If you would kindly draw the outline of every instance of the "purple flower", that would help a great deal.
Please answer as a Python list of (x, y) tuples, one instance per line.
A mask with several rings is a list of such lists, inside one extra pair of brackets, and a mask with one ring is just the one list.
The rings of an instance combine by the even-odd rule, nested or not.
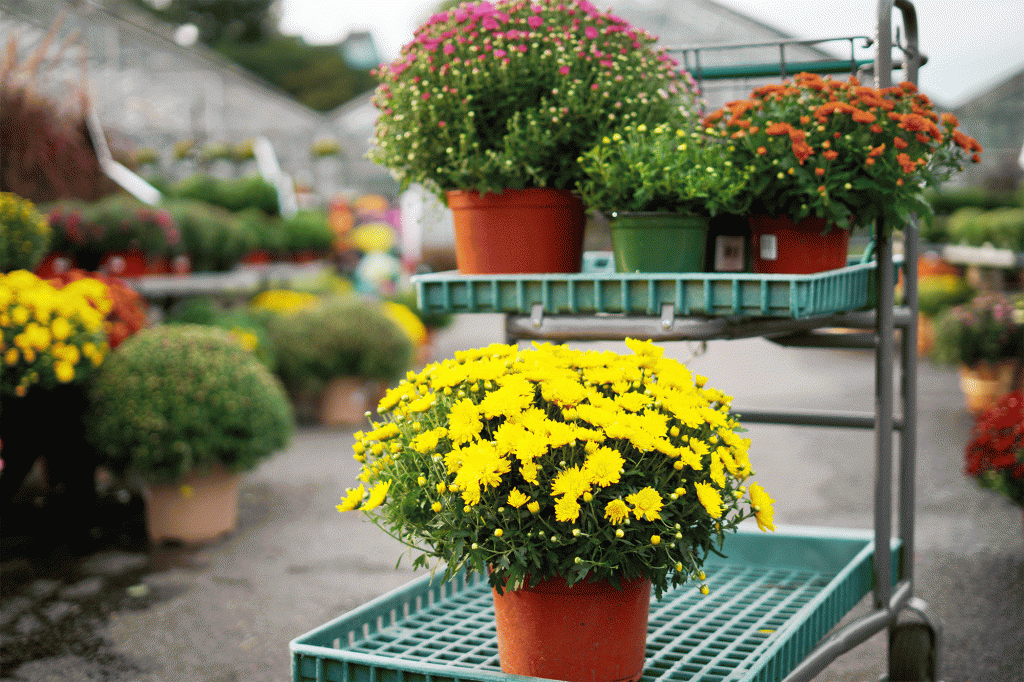
[(455, 45), (449, 42), (444, 44), (443, 51), (444, 55), (449, 55), (456, 51)]
[(496, 58), (500, 58), (506, 56), (507, 52), (505, 50), (501, 49), (495, 49), (493, 53)]
[(587, 38), (592, 39), (596, 39), (599, 34), (598, 30), (592, 26), (588, 26), (585, 30), (585, 34)]
[(570, 67), (568, 65), (564, 65), (559, 68), (559, 72), (563, 75), (568, 75), (570, 71)]
[(539, 16), (535, 15), (528, 18), (527, 23), (533, 28), (539, 28), (543, 23), (543, 19)]

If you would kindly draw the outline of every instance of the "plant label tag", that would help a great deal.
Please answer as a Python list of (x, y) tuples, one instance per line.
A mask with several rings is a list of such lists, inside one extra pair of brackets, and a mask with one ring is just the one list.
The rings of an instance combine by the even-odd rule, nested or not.
[(760, 252), (760, 258), (763, 260), (777, 260), (778, 254), (777, 236), (774, 234), (765, 234), (760, 236), (759, 240)]
[(745, 258), (745, 241), (743, 236), (734, 236), (718, 235), (715, 242), (714, 270), (721, 272), (738, 272), (743, 271)]

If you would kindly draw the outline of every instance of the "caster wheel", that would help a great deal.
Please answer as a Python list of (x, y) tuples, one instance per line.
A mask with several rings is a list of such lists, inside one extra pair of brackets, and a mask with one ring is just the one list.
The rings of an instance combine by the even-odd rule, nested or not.
[(889, 682), (936, 682), (936, 661), (935, 638), (930, 626), (923, 623), (906, 623), (895, 626), (890, 632), (889, 663)]

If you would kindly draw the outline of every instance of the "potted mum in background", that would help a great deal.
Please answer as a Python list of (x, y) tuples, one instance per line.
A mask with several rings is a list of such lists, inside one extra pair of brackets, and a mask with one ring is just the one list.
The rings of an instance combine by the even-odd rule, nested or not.
[(1016, 308), (1010, 300), (1001, 294), (982, 293), (968, 303), (948, 309), (937, 321), (934, 356), (939, 362), (957, 366), (967, 405), (972, 412), (979, 413), (989, 408), (1003, 395), (1011, 391), (1018, 366), (1024, 361), (1024, 306)]
[(605, 137), (579, 159), (585, 178), (577, 187), (586, 207), (602, 212), (610, 218), (611, 236), (616, 269), (620, 272), (701, 272), (705, 266), (705, 250), (711, 218), (721, 214), (744, 214), (750, 202), (747, 186), (749, 171), (733, 163), (727, 152), (728, 144), (685, 127), (639, 124)]
[(0, 268), (0, 272), (11, 272), (17, 270), (35, 270), (47, 255), (52, 237), (52, 230), (45, 217), (39, 213), (35, 205), (30, 201), (10, 192), (0, 192)]
[[(436, 14), (418, 30), (396, 61), (381, 69), (374, 104), (380, 111), (371, 159), (391, 169), (404, 186), (420, 182), (447, 203), (455, 214), (457, 267), (464, 273), (521, 272), (572, 272), (579, 271), (585, 218), (583, 204), (572, 192), (582, 175), (577, 158), (602, 138), (626, 125), (656, 124), (693, 111), (692, 80), (677, 70), (674, 61), (655, 46), (655, 38), (610, 13), (601, 13), (589, 2), (504, 0), (469, 4)], [(540, 245), (560, 241), (566, 251), (548, 254)], [(523, 214), (507, 214), (507, 207), (519, 207)], [(473, 219), (477, 207), (484, 213), (478, 221)]]
[(277, 379), (226, 330), (198, 325), (183, 324), (154, 327), (140, 331), (110, 354), (91, 386), (88, 434), (101, 459), (113, 472), (139, 479), (144, 489), (147, 530), (152, 541), (173, 540), (196, 543), (211, 540), (236, 528), (240, 475), (287, 445), (294, 425), (290, 405)]
[(861, 86), (857, 78), (841, 81), (802, 72), (791, 81), (755, 88), (749, 99), (735, 101), (705, 117), (704, 124), (735, 141), (734, 162), (750, 170), (753, 204), (750, 222), (754, 271), (762, 273), (787, 272), (808, 273), (846, 266), (849, 229), (883, 219), (889, 227), (903, 225), (913, 213), (930, 216), (930, 206), (923, 196), (922, 188), (936, 185), (961, 168), (964, 160), (980, 161), (981, 145), (958, 129), (958, 121), (950, 114), (937, 115), (930, 100), (909, 82), (883, 89)]
[[(494, 592), (500, 661), (503, 672), (564, 680), (635, 680), (641, 676), (651, 587), (659, 598), (669, 586), (695, 580), (706, 595), (703, 561), (743, 519), (755, 516), (762, 529), (774, 529), (772, 502), (760, 485), (750, 483), (749, 442), (729, 408), (731, 400), (650, 343), (626, 340), (633, 354), (577, 350), (546, 344), (527, 350), (501, 345), (456, 353), (456, 359), (430, 364), (386, 393), (378, 408), (384, 419), (356, 435), (355, 458), (363, 464), (359, 486), (347, 490), (338, 511), (361, 509), (383, 529), (418, 553), (414, 567), (443, 561), (447, 580), (463, 568), (487, 575)], [(557, 605), (570, 609), (572, 617), (562, 621)]]
[(385, 386), (401, 377), (411, 366), (414, 349), (413, 342), (401, 326), (386, 313), (382, 306), (355, 296), (334, 295), (324, 297), (311, 305), (269, 318), (268, 327), (277, 359), (277, 371), (304, 420), (316, 420), (325, 425), (335, 426), (359, 423), (383, 392)]
[(1019, 388), (1001, 397), (992, 408), (980, 415), (973, 428), (970, 440), (966, 449), (966, 474), (976, 478), (981, 486), (999, 492), (1016, 505), (1024, 510), (1024, 395)]

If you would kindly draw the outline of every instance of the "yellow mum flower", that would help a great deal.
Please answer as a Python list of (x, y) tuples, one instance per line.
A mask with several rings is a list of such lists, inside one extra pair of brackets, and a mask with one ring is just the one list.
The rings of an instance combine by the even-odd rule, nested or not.
[(566, 522), (574, 522), (578, 519), (581, 509), (580, 505), (576, 498), (564, 494), (556, 503), (555, 508), (556, 520)]
[(58, 381), (62, 383), (69, 383), (74, 379), (75, 375), (74, 366), (66, 361), (60, 360), (54, 363), (54, 372)]
[(695, 486), (698, 498), (701, 503), (712, 518), (721, 518), (723, 511), (722, 499), (720, 493), (716, 490), (708, 483), (698, 482)]
[(448, 428), (451, 441), (458, 443), (466, 443), (478, 436), (482, 429), (483, 425), (478, 407), (470, 399), (462, 399), (453, 404), (450, 411)]
[(629, 508), (623, 500), (616, 499), (609, 502), (605, 508), (604, 517), (608, 519), (614, 524), (619, 524), (625, 521), (629, 516)]
[(774, 501), (760, 485), (755, 483), (750, 486), (750, 496), (752, 507), (755, 513), (755, 517), (759, 527), (763, 531), (770, 530), (774, 532), (776, 528), (773, 522), (773, 503)]
[(607, 447), (602, 446), (589, 455), (584, 463), (583, 470), (590, 482), (601, 487), (606, 487), (620, 481), (621, 469), (625, 466), (625, 461), (619, 453)]
[(392, 482), (390, 481), (379, 481), (370, 491), (366, 501), (361, 508), (364, 511), (369, 511), (379, 506), (384, 500)]
[(591, 485), (590, 480), (590, 476), (579, 467), (575, 466), (566, 469), (559, 473), (552, 482), (551, 490), (553, 495), (563, 495), (574, 500), (578, 499), (582, 495), (590, 490)]
[(519, 490), (515, 489), (508, 495), (507, 501), (509, 505), (515, 508), (519, 508), (528, 503), (530, 498)]
[(533, 514), (538, 513), (540, 509), (540, 505), (538, 501), (533, 501), (527, 504), (527, 509)]
[(346, 497), (342, 498), (342, 504), (336, 506), (339, 512), (343, 512), (352, 510), (356, 508), (362, 500), (365, 494), (365, 488), (361, 483), (357, 488), (348, 490)]
[(626, 501), (634, 506), (633, 513), (637, 519), (643, 518), (649, 521), (653, 521), (660, 518), (659, 512), (663, 505), (660, 494), (653, 488), (648, 486), (637, 492), (626, 497)]
[(72, 327), (66, 318), (62, 317), (55, 317), (50, 324), (51, 334), (55, 340), (62, 341), (68, 338), (72, 331)]

